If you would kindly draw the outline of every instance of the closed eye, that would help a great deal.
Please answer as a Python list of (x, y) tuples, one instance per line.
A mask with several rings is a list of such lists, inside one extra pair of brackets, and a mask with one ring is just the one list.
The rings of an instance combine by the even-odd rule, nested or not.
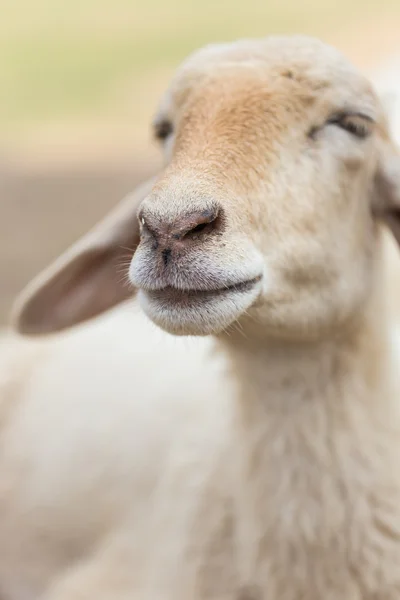
[(339, 113), (332, 116), (327, 120), (326, 124), (338, 126), (359, 139), (366, 139), (372, 132), (373, 119), (367, 115), (360, 113)]
[(309, 132), (309, 137), (315, 138), (317, 133), (325, 126), (335, 126), (340, 128), (347, 132), (354, 137), (362, 140), (368, 138), (372, 132), (374, 121), (369, 115), (357, 112), (347, 112), (344, 111), (335, 113), (328, 118), (323, 126), (313, 127)]

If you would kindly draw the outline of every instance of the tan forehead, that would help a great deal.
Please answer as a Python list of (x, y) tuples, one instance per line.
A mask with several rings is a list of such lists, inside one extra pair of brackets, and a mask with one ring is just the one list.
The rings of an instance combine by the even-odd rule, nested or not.
[(227, 98), (235, 96), (239, 100), (247, 90), (257, 94), (257, 87), (262, 95), (267, 89), (279, 95), (284, 94), (308, 100), (322, 95), (344, 105), (356, 102), (373, 117), (377, 118), (377, 102), (369, 83), (337, 50), (315, 39), (299, 36), (292, 37), (272, 37), (261, 40), (245, 40), (230, 44), (221, 44), (201, 49), (188, 58), (178, 70), (161, 107), (164, 112), (168, 112), (183, 105), (188, 97), (199, 89), (208, 96), (214, 96), (219, 93)]

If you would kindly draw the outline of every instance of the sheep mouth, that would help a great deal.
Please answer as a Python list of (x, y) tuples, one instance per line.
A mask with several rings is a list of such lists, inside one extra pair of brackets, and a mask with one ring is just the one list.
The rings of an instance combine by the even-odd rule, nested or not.
[(241, 294), (245, 293), (253, 289), (256, 284), (260, 282), (261, 275), (251, 279), (219, 288), (209, 290), (189, 289), (179, 289), (172, 286), (167, 286), (161, 289), (153, 290), (147, 290), (146, 294), (150, 300), (166, 305), (183, 306), (187, 307), (191, 305), (214, 300), (223, 299), (227, 296)]
[(261, 275), (247, 280), (223, 286), (218, 285), (212, 289), (178, 289), (172, 286), (165, 286), (156, 290), (140, 290), (139, 300), (144, 311), (154, 323), (169, 333), (176, 335), (206, 335), (215, 334), (224, 330), (240, 317), (255, 301), (260, 291), (260, 283), (262, 279)]

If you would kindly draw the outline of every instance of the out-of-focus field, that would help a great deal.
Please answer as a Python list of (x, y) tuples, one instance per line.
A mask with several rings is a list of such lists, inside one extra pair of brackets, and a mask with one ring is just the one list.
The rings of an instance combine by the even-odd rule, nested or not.
[(300, 0), (245, 0), (186, 2), (182, 0), (20, 0), (1, 0), (0, 45), (0, 323), (5, 320), (12, 298), (30, 278), (98, 219), (138, 181), (157, 167), (158, 152), (150, 142), (149, 123), (159, 97), (177, 64), (192, 50), (208, 42), (266, 35), (270, 33), (306, 33), (318, 36), (338, 46), (363, 68), (372, 69), (393, 53), (400, 53), (400, 0)]

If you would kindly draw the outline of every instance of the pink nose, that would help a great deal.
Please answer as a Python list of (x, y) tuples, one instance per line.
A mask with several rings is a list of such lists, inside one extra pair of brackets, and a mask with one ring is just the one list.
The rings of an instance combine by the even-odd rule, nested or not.
[(155, 216), (148, 210), (143, 210), (139, 215), (142, 231), (141, 230), (142, 239), (151, 238), (153, 242), (153, 248), (162, 250), (163, 257), (168, 261), (169, 256), (174, 249), (178, 248), (182, 250), (191, 245), (200, 243), (205, 239), (216, 232), (221, 227), (221, 211), (216, 206), (199, 211), (184, 214), (180, 216), (172, 222), (163, 220)]

